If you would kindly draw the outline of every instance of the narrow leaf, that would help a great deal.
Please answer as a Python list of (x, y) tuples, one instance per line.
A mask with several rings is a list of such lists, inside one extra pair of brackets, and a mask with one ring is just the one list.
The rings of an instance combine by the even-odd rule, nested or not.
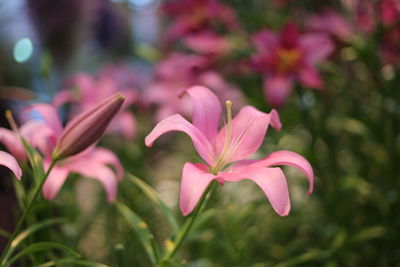
[(61, 264), (68, 263), (69, 263), (73, 265), (74, 266), (80, 266), (99, 267), (108, 267), (110, 266), (101, 263), (89, 261), (87, 260), (80, 260), (75, 257), (73, 258), (65, 258), (57, 260), (50, 261), (37, 266), (35, 267), (43, 267), (60, 266), (64, 266)]
[(43, 166), (42, 158), (38, 151), (31, 146), (25, 138), (21, 137), (21, 140), (24, 146), (28, 156), (29, 161), (32, 167), (34, 179), (35, 183), (40, 184), (41, 179), (45, 176), (45, 172)]
[(0, 228), (0, 236), (2, 236), (6, 238), (8, 238), (12, 235), (10, 233), (5, 230), (4, 230)]
[(4, 259), (7, 259), (24, 239), (25, 239), (30, 235), (37, 231), (49, 226), (60, 223), (65, 222), (65, 219), (61, 218), (58, 218), (54, 219), (49, 219), (32, 225), (22, 232), (17, 236), (15, 238), (12, 242), (7, 254)]
[(5, 266), (9, 266), (24, 256), (33, 253), (40, 251), (48, 250), (52, 249), (56, 249), (72, 255), (76, 257), (80, 257), (80, 255), (68, 247), (64, 245), (58, 243), (50, 242), (38, 242), (27, 247), (11, 259), (5, 263)]
[(134, 183), (148, 198), (150, 200), (156, 205), (158, 205), (163, 213), (166, 217), (174, 232), (176, 233), (179, 231), (179, 227), (177, 222), (174, 216), (171, 211), (168, 207), (161, 199), (158, 194), (153, 188), (137, 177), (129, 173), (128, 174), (128, 179)]
[(156, 264), (156, 258), (157, 253), (153, 250), (154, 243), (152, 243), (154, 238), (153, 234), (150, 231), (147, 224), (134, 212), (122, 203), (119, 202), (116, 204), (118, 209), (124, 217), (132, 227), (138, 235), (139, 238), (149, 258), (154, 265)]

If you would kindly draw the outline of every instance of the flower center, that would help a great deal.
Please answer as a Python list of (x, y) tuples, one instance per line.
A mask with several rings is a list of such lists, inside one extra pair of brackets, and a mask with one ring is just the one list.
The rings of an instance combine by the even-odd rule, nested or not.
[(232, 113), (231, 109), (232, 105), (232, 102), (228, 100), (227, 102), (226, 100), (227, 115), (226, 136), (223, 148), (221, 153), (218, 158), (217, 162), (215, 166), (211, 168), (211, 173), (216, 174), (221, 170), (222, 170), (225, 164), (226, 159), (229, 154), (229, 149), (231, 140), (232, 128)]
[(289, 71), (293, 70), (296, 68), (301, 56), (300, 52), (296, 49), (291, 49), (279, 48), (277, 51), (278, 61), (279, 59), (278, 66), (278, 71), (281, 72), (285, 73)]

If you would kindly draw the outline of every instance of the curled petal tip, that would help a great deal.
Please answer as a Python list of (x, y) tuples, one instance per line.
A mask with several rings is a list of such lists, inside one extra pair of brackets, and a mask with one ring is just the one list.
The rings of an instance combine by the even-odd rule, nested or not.
[(18, 163), (14, 157), (10, 154), (2, 151), (0, 151), (0, 165), (2, 165), (10, 169), (15, 176), (18, 180), (21, 180), (22, 175), (22, 171)]
[(271, 115), (271, 124), (275, 130), (280, 131), (282, 126), (282, 124), (280, 120), (279, 113), (274, 109), (272, 109), (270, 113)]
[(145, 139), (145, 145), (150, 148), (151, 146), (152, 148), (153, 143), (152, 139), (151, 141), (148, 135)]

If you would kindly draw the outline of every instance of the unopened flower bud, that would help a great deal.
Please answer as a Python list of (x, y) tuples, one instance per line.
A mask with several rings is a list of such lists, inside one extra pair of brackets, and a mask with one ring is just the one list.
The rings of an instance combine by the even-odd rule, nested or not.
[(117, 93), (89, 110), (81, 114), (70, 122), (66, 127), (62, 133), (53, 152), (53, 159), (57, 160), (72, 156), (81, 152), (96, 142), (103, 134), (111, 121), (120, 109), (124, 101), (124, 97), (121, 93)]

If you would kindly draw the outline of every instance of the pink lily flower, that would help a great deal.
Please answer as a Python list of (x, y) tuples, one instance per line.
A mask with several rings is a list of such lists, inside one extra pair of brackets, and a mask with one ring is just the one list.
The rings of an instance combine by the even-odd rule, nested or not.
[(342, 0), (343, 5), (353, 14), (355, 25), (363, 32), (369, 34), (373, 33), (375, 31), (377, 23), (377, 16), (373, 1), (357, 0)]
[(396, 24), (400, 19), (400, 1), (396, 0), (381, 0), (380, 3), (380, 12), (381, 20), (384, 26), (388, 27)]
[(256, 183), (264, 192), (276, 212), (282, 216), (288, 215), (290, 208), (290, 202), (287, 183), (285, 176), (279, 167), (271, 167), (278, 165), (289, 165), (298, 168), (307, 176), (309, 183), (308, 195), (313, 192), (313, 171), (311, 165), (301, 156), (291, 151), (277, 151), (260, 160), (249, 160), (249, 157), (255, 153), (261, 145), (270, 123), (278, 131), (281, 127), (278, 113), (274, 110), (267, 114), (260, 111), (250, 106), (243, 107), (234, 119), (232, 119), (231, 108), (232, 102), (226, 101), (227, 115), (226, 125), (218, 131), (218, 124), (221, 114), (221, 106), (217, 96), (208, 89), (201, 86), (194, 86), (186, 90), (193, 103), (193, 122), (191, 123), (178, 114), (172, 115), (159, 122), (149, 135), (145, 139), (146, 146), (151, 147), (156, 139), (167, 132), (178, 131), (186, 133), (191, 139), (197, 152), (207, 164), (186, 162), (183, 169), (180, 191), (180, 210), (185, 216), (192, 212), (210, 182), (216, 180), (222, 185), (227, 181), (235, 182), (245, 179), (249, 179)]
[(111, 123), (107, 131), (120, 133), (127, 139), (132, 139), (136, 135), (137, 129), (136, 119), (129, 110), (129, 106), (136, 102), (138, 98), (138, 94), (131, 88), (120, 88), (112, 78), (106, 75), (99, 76), (97, 79), (90, 76), (84, 73), (78, 73), (69, 79), (67, 83), (69, 88), (74, 88), (73, 90), (65, 89), (56, 94), (53, 100), (53, 103), (57, 108), (66, 103), (71, 103), (73, 110), (73, 116), (85, 110), (89, 109), (98, 103), (118, 92), (121, 92), (125, 97), (125, 101), (121, 110)]
[(288, 23), (279, 35), (266, 30), (263, 30), (255, 35), (253, 39), (254, 44), (258, 52), (253, 58), (254, 67), (258, 71), (262, 73), (265, 79), (264, 84), (265, 97), (267, 102), (276, 107), (282, 106), (292, 90), (293, 84), (296, 79), (305, 86), (317, 89), (323, 88), (323, 83), (315, 66), (320, 62), (326, 59), (334, 49), (334, 47), (329, 37), (321, 33), (311, 33), (300, 35), (297, 28), (294, 24)]
[(1, 151), (0, 152), (0, 165), (4, 166), (11, 170), (15, 177), (19, 180), (20, 180), (22, 175), (22, 171), (17, 161), (13, 156), (8, 153)]
[[(124, 172), (123, 168), (116, 155), (107, 149), (99, 148), (92, 146), (79, 153), (64, 160), (56, 164), (43, 186), (43, 194), (45, 198), (52, 199), (56, 196), (70, 173), (77, 173), (89, 178), (93, 178), (99, 181), (103, 186), (107, 194), (107, 201), (112, 202), (116, 199), (118, 182), (123, 178)], [(35, 104), (27, 110), (38, 113), (44, 118), (44, 124), (37, 123), (32, 128), (32, 132), (41, 131), (43, 136), (31, 136), (32, 143), (37, 145), (38, 149), (43, 153), (45, 169), (49, 168), (53, 151), (63, 134), (63, 128), (56, 110), (52, 105), (46, 104)], [(116, 170), (115, 174), (108, 165), (112, 166)]]
[(331, 35), (337, 39), (341, 41), (347, 41), (354, 35), (354, 31), (350, 24), (345, 19), (341, 14), (335, 11), (331, 10), (326, 10), (320, 14), (313, 14), (309, 16), (306, 20), (306, 26), (309, 30), (323, 33), (327, 33)]
[[(43, 187), (43, 194), (46, 199), (53, 199), (58, 193), (70, 173), (78, 173), (85, 177), (96, 179), (103, 185), (107, 194), (108, 201), (111, 202), (116, 199), (118, 182), (124, 177), (124, 170), (117, 156), (109, 150), (102, 148), (97, 148), (93, 145), (80, 153), (58, 162), (51, 172)], [(62, 136), (63, 128), (61, 121), (54, 106), (47, 104), (35, 104), (27, 109), (25, 112), (32, 112), (41, 115), (42, 120), (35, 120), (31, 119), (23, 124), (19, 129), (20, 133), (30, 144), (41, 152), (44, 158), (44, 166), (46, 171), (51, 163), (52, 154), (60, 137)], [(22, 143), (17, 133), (0, 127), (0, 141), (8, 148), (14, 148), (9, 150), (13, 155), (21, 159), (26, 160), (26, 153)], [(3, 138), (7, 135), (7, 139)]]

